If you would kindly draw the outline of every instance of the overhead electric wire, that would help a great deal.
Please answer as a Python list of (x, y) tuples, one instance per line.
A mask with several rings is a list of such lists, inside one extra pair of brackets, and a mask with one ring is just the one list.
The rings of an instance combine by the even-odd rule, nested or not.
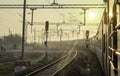
[[(55, 9), (60, 15), (62, 14), (64, 13), (62, 13), (56, 9)], [(48, 3), (50, 3), (50, 1), (46, 0), (44, 0)]]

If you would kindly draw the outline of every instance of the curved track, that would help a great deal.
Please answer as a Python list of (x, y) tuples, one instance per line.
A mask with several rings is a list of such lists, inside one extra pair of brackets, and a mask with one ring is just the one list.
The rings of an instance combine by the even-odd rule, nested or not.
[(77, 42), (76, 42), (73, 46), (71, 50), (65, 55), (57, 60), (56, 60), (53, 62), (45, 66), (30, 73), (24, 76), (54, 76), (66, 66), (77, 56), (77, 51), (73, 48), (76, 46)]

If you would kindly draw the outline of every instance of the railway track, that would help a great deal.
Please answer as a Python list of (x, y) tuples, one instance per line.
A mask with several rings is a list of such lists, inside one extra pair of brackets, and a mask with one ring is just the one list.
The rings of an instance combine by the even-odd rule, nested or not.
[(9, 62), (15, 62), (16, 60), (16, 58), (12, 57), (8, 57), (10, 58), (0, 58), (0, 63)]
[(56, 60), (53, 62), (45, 66), (30, 73), (24, 76), (54, 76), (59, 72), (71, 62), (77, 55), (77, 50), (72, 49), (72, 50), (68, 52), (68, 53), (57, 60)]

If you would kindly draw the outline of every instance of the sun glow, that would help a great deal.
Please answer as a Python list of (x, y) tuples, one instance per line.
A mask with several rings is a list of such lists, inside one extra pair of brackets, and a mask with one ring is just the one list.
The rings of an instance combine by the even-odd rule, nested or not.
[(90, 12), (89, 15), (90, 20), (91, 19), (95, 19), (96, 16), (94, 12)]
[(109, 17), (112, 17), (113, 15), (113, 13), (111, 11), (109, 14)]

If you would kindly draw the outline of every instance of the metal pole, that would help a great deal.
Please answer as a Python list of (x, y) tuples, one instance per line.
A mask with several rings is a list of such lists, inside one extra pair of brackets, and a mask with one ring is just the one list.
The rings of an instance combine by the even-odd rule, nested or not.
[(34, 43), (36, 43), (36, 29), (34, 29)]
[(80, 33), (80, 26), (82, 25), (78, 25), (79, 27), (79, 35)]
[(33, 15), (34, 9), (31, 8), (32, 12), (31, 21), (31, 27), (33, 24)]
[(48, 31), (46, 31), (46, 42), (45, 40), (46, 47), (46, 51), (45, 56), (47, 60), (48, 57), (47, 51), (48, 49), (48, 44), (47, 46), (48, 40)]
[(33, 22), (34, 10), (36, 10), (36, 8), (30, 8), (31, 12), (32, 10), (31, 17), (31, 25), (33, 25)]
[(48, 41), (48, 33), (49, 27), (49, 23), (50, 22), (46, 21), (45, 26), (45, 30), (46, 38), (45, 45), (46, 49), (45, 56), (45, 60), (49, 59), (48, 58), (47, 49), (48, 51), (48, 43), (47, 45)]
[(31, 12), (32, 10), (31, 17), (31, 33), (32, 31), (33, 22), (34, 10), (36, 10), (36, 8), (35, 8), (30, 8)]
[(26, 0), (24, 0), (23, 15), (23, 22), (22, 35), (22, 51), (21, 56), (21, 60), (23, 60), (24, 56), (24, 48), (25, 36), (25, 25), (26, 13)]
[(57, 38), (59, 35), (58, 26), (60, 25), (56, 25), (57, 27)]
[(63, 32), (61, 28), (60, 30), (60, 44), (62, 40), (62, 38)]
[(84, 12), (84, 26), (86, 23), (86, 12), (87, 8), (82, 8)]
[(53, 3), (55, 3), (55, 0), (53, 0)]
[(84, 26), (86, 23), (86, 9), (84, 9)]
[(27, 33), (28, 28), (27, 30), (28, 24), (26, 24), (25, 27), (25, 43), (27, 43), (27, 35), (28, 31)]

